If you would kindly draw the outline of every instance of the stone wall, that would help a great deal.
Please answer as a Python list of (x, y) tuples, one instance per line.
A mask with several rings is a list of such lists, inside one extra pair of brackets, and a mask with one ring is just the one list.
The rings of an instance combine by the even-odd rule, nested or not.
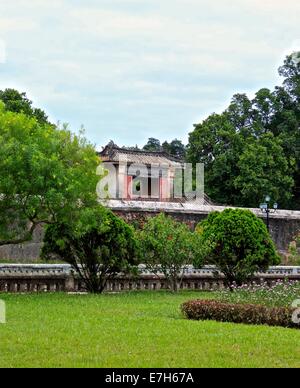
[[(109, 205), (114, 211), (118, 215), (130, 223), (143, 224), (148, 217), (152, 217), (163, 211), (177, 220), (185, 223), (190, 226), (190, 228), (194, 230), (198, 223), (207, 217), (210, 212), (215, 211), (223, 211), (226, 207), (212, 206), (200, 206), (188, 204), (180, 204), (142, 203), (132, 202), (110, 201)], [(270, 231), (273, 239), (279, 251), (283, 253), (288, 251), (288, 247), (295, 237), (300, 231), (300, 211), (293, 211), (279, 210), (274, 214), (270, 214)], [(266, 222), (266, 215), (262, 214), (260, 209), (249, 209), (255, 214)]]
[(37, 261), (40, 257), (40, 252), (42, 245), (43, 238), (44, 232), (42, 227), (39, 227), (35, 230), (32, 241), (24, 244), (12, 245), (0, 246), (0, 260), (5, 261), (9, 261), (16, 262), (20, 263), (33, 262)]
[[(215, 211), (222, 211), (226, 207), (206, 206), (202, 206), (198, 204), (188, 203), (174, 203), (125, 201), (114, 200), (105, 202), (105, 205), (112, 209), (115, 213), (130, 223), (141, 225), (149, 218), (163, 212), (173, 217), (177, 220), (186, 223), (193, 230), (198, 223), (207, 217), (210, 212)], [(278, 249), (283, 254), (287, 252), (289, 244), (300, 230), (300, 211), (291, 211), (279, 210), (276, 214), (272, 214), (270, 218), (270, 224), (271, 234)], [(16, 262), (33, 262), (39, 260), (43, 231), (41, 227), (35, 232), (33, 241), (26, 244), (0, 247), (0, 260), (4, 260)], [(265, 220), (265, 216), (261, 213), (260, 209), (249, 209), (257, 215)]]

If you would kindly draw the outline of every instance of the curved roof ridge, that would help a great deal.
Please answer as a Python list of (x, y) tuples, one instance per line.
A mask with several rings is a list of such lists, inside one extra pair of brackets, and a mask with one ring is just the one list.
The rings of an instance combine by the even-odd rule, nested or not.
[(111, 154), (115, 151), (117, 151), (130, 154), (138, 154), (148, 156), (161, 156), (165, 157), (171, 161), (177, 162), (179, 163), (183, 163), (183, 161), (182, 160), (171, 155), (163, 149), (161, 150), (154, 151), (142, 150), (141, 149), (132, 147), (133, 148), (127, 147), (120, 147), (117, 145), (112, 141), (100, 152), (100, 155)]

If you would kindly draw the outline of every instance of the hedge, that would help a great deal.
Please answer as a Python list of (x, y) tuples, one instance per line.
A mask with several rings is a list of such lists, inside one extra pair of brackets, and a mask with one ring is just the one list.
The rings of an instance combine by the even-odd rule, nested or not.
[(229, 322), (242, 324), (264, 325), (285, 327), (288, 328), (300, 328), (299, 324), (293, 322), (292, 317), (295, 310), (291, 308), (270, 308), (265, 306), (246, 304), (230, 304), (212, 300), (197, 300), (184, 303), (181, 307), (186, 318), (193, 320), (212, 320), (220, 322)]

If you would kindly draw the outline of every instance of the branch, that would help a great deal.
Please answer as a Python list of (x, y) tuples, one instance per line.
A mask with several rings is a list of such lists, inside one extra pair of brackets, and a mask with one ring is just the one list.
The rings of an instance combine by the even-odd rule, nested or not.
[(9, 245), (16, 245), (25, 243), (32, 240), (33, 234), (36, 228), (40, 223), (41, 222), (32, 222), (32, 225), (29, 230), (23, 237), (21, 237), (14, 239), (0, 240), (0, 246)]

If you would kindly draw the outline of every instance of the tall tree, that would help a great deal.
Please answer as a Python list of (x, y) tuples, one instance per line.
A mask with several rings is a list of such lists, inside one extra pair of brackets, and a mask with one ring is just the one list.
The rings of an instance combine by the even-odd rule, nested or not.
[(161, 144), (160, 140), (154, 138), (150, 138), (149, 137), (148, 142), (143, 148), (143, 150), (153, 152), (161, 151)]
[(241, 194), (239, 205), (250, 207), (258, 207), (258, 200), (263, 200), (268, 193), (275, 202), (280, 202), (280, 206), (284, 208), (288, 207), (290, 203), (292, 195), (292, 190), (294, 182), (289, 169), (288, 161), (280, 144), (280, 140), (276, 139), (273, 134), (269, 133), (266, 135), (247, 144), (242, 154), (240, 155), (238, 163), (239, 173), (234, 182), (235, 187)]
[(163, 150), (168, 153), (172, 156), (181, 160), (185, 160), (186, 154), (186, 148), (184, 144), (180, 140), (176, 139), (175, 139), (169, 143), (166, 140), (162, 145)]
[(5, 89), (4, 91), (0, 90), (0, 99), (5, 105), (6, 110), (17, 113), (23, 113), (28, 116), (36, 118), (39, 123), (44, 124), (49, 123), (48, 118), (45, 112), (38, 108), (34, 108), (32, 105), (32, 101), (27, 98), (26, 93), (21, 93), (14, 89)]
[(217, 202), (231, 204), (236, 203), (240, 193), (235, 188), (233, 179), (238, 173), (237, 165), (239, 156), (243, 148), (243, 143), (241, 138), (237, 132), (233, 123), (232, 123), (228, 114), (225, 113), (221, 115), (214, 114), (202, 123), (195, 126), (194, 130), (190, 135), (188, 150), (188, 161), (194, 164), (199, 163), (203, 163), (205, 167), (205, 189), (207, 194)]
[[(284, 64), (279, 70), (280, 75), (284, 77), (283, 85), (278, 87), (273, 91), (265, 88), (258, 91), (252, 101), (244, 94), (238, 94), (234, 96), (228, 108), (221, 115), (213, 114), (196, 126), (190, 135), (187, 158), (189, 162), (197, 163), (201, 162), (205, 164), (206, 172), (206, 190), (213, 200), (224, 204), (251, 206), (259, 204), (264, 186), (264, 191), (276, 196), (281, 206), (300, 209), (300, 53), (296, 53), (286, 58)], [(274, 185), (279, 185), (276, 189)]]
[[(295, 165), (294, 176), (295, 185), (293, 190), (294, 198), (293, 202), (297, 208), (300, 208), (300, 52), (296, 52), (286, 58), (284, 65), (279, 70), (279, 74), (284, 77), (283, 88), (281, 91), (280, 95), (285, 97), (282, 104), (283, 106), (283, 112), (285, 120), (283, 120), (281, 124), (282, 134), (280, 135), (286, 143), (286, 151), (289, 157), (296, 161)], [(279, 94), (278, 89), (276, 94)]]
[(88, 143), (84, 137), (75, 135), (65, 129), (58, 129), (48, 124), (42, 125), (35, 118), (31, 118), (26, 115), (6, 111), (3, 103), (0, 103), (0, 194), (0, 245), (20, 243), (30, 240), (34, 230), (40, 223), (49, 224), (76, 217), (77, 212), (83, 207), (95, 205), (97, 200), (96, 193), (96, 187), (99, 179), (96, 175), (96, 168), (100, 161), (96, 154), (94, 147)]
[[(283, 66), (279, 68), (279, 73), (284, 79), (284, 87), (290, 95), (294, 97), (295, 102), (300, 103), (300, 52), (296, 52), (286, 58)], [(298, 113), (300, 112), (298, 104), (297, 109)]]

